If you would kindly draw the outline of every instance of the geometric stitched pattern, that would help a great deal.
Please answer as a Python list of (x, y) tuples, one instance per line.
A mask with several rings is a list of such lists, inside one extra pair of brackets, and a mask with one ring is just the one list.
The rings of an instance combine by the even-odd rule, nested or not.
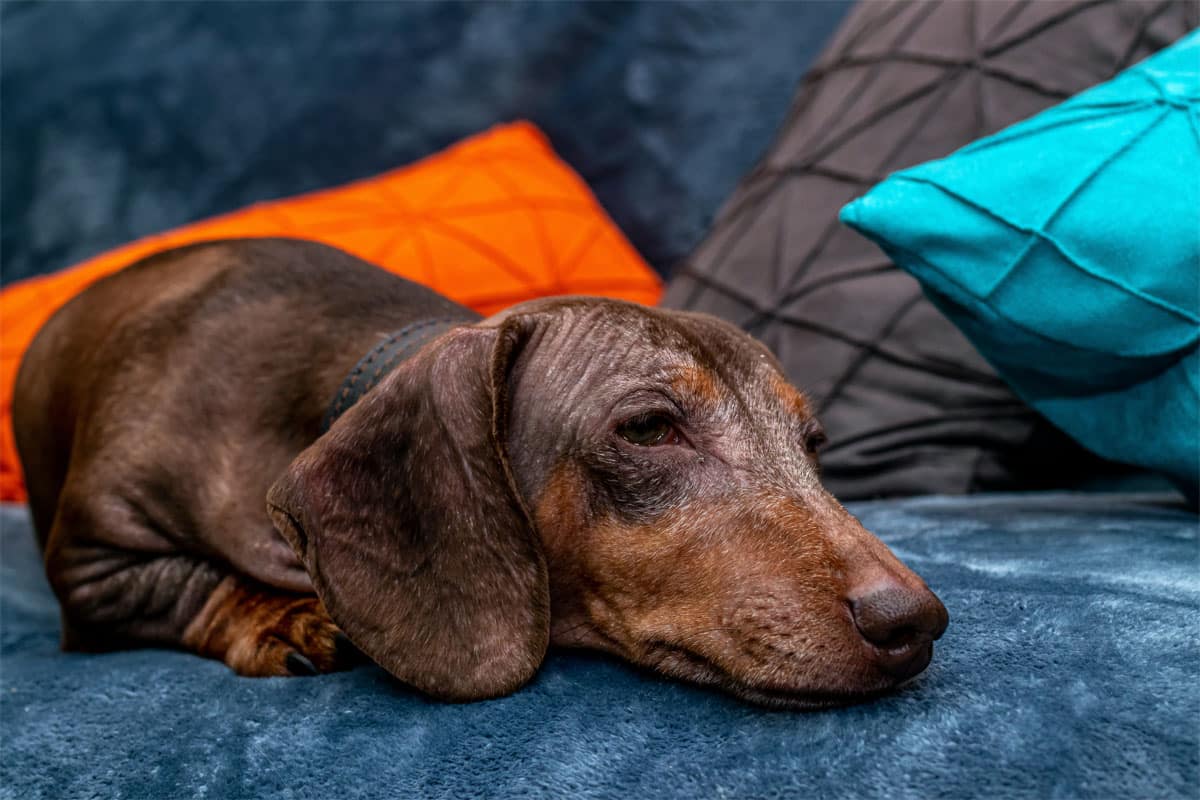
[(871, 242), (837, 223), (838, 209), (896, 170), (942, 156), (1101, 82), (1181, 36), (1197, 23), (1197, 5), (1184, 2), (922, 2), (869, 2), (855, 8), (797, 92), (789, 116), (773, 146), (726, 203), (707, 238), (671, 280), (663, 304), (722, 315), (760, 338), (778, 354), (789, 377), (812, 398), (831, 440), (822, 460), (826, 484), (841, 497), (1044, 487), (1075, 482), (1100, 466), (1021, 403), (956, 328), (931, 305), (914, 279), (899, 270)]
[(1023, 399), (1066, 433), (1101, 457), (1163, 472), (1193, 496), (1200, 495), (1200, 184), (1200, 29), (1107, 82), (940, 159), (897, 172), (842, 210), (841, 220), (871, 239), (926, 288), (936, 305), (952, 319)]
[(68, 270), (14, 284), (0, 292), (0, 318), (4, 327), (0, 346), (0, 500), (19, 501), (25, 497), (11, 432), (10, 402), (21, 355), (38, 330), (56, 309), (92, 282), (155, 252), (196, 241), (242, 237), (287, 236), (315, 240), (340, 248), (396, 274), (424, 284), (482, 314), (489, 315), (521, 301), (559, 294), (593, 294), (654, 305), (662, 294), (660, 281), (605, 213), (580, 177), (558, 158), (541, 132), (526, 122), (496, 127), (410, 166), (336, 188), (271, 202), (145, 238), (101, 255)]

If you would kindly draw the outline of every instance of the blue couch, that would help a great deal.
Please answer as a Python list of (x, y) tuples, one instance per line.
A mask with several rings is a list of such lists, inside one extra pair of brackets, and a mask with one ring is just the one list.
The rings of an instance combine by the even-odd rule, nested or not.
[[(149, 650), (92, 656), (59, 652), (57, 607), (44, 579), (25, 508), (0, 507), (0, 798), (350, 797), (1194, 797), (1200, 790), (1200, 536), (1196, 517), (1173, 496), (1092, 493), (923, 498), (857, 504), (853, 510), (929, 582), (950, 608), (951, 624), (929, 671), (901, 692), (873, 704), (819, 713), (768, 712), (592, 654), (553, 652), (535, 682), (511, 697), (470, 705), (435, 704), (402, 688), (374, 666), (312, 679), (243, 679), (219, 664), (182, 653)], [(382, 4), (114, 3), (3, 4), (0, 8), (1, 173), (0, 264), (5, 282), (59, 268), (131, 238), (253, 202), (363, 177), (410, 161), (497, 121), (520, 117), (537, 121), (646, 257), (664, 274), (698, 240), (719, 204), (767, 145), (804, 70), (846, 9), (842, 3)]]
[(622, 3), (318, 2), (281, 6), (226, 0), (155, 3), (117, 2), (4, 4), (0, 11), (3, 116), (0, 262), (6, 282), (63, 267), (140, 236), (261, 201), (334, 185), (401, 166), (505, 119), (531, 119), (549, 135), (557, 151), (578, 170), (643, 255), (664, 273), (699, 240), (720, 203), (761, 154), (784, 116), (795, 85), (850, 5), (846, 1)]
[(1043, 494), (879, 501), (852, 506), (852, 510), (930, 583), (951, 610), (951, 624), (928, 671), (900, 693), (871, 704), (817, 713), (768, 712), (711, 692), (664, 680), (611, 659), (579, 653), (553, 652), (532, 684), (508, 698), (467, 705), (438, 704), (406, 690), (374, 666), (311, 679), (240, 679), (219, 663), (178, 652), (142, 651), (89, 656), (59, 652), (57, 606), (43, 578), (24, 508), (0, 510), (0, 634), (3, 740), (0, 750), (0, 797), (27, 800), (67, 798), (463, 798), (472, 797), (693, 798), (704, 797), (939, 798), (1194, 798), (1200, 776), (1197, 723), (1200, 719), (1197, 549), (1200, 545), (1195, 516), (1157, 495)]

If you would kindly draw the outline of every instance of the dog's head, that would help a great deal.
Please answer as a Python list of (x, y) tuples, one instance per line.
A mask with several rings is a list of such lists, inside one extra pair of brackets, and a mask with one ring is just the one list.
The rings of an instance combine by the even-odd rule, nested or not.
[(923, 670), (948, 619), (944, 608), (923, 582), (835, 501), (820, 485), (817, 455), (823, 436), (803, 396), (788, 384), (770, 351), (734, 327), (709, 316), (651, 309), (614, 301), (580, 298), (530, 302), (473, 326), (454, 328), (400, 366), (296, 460), (268, 495), (272, 517), (302, 559), (334, 620), (370, 656), (399, 678), (437, 697), (466, 701), (511, 692), (536, 673), (549, 642), (606, 650), (678, 678), (718, 687), (763, 704), (800, 707), (851, 701), (888, 689)]

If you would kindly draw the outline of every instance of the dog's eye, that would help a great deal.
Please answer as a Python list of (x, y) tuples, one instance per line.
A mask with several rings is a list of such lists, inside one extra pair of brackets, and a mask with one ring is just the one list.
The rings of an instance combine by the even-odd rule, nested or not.
[(679, 443), (679, 435), (670, 419), (658, 414), (645, 414), (630, 419), (618, 426), (617, 433), (624, 439), (633, 444), (641, 446), (655, 446)]
[(809, 431), (806, 435), (804, 441), (804, 446), (807, 453), (811, 455), (816, 455), (821, 448), (827, 443), (827, 437), (823, 430), (816, 428)]

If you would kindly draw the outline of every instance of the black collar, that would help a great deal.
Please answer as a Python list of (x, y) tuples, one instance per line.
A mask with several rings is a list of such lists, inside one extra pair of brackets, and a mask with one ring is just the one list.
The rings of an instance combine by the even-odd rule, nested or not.
[(322, 421), (321, 432), (326, 432), (337, 419), (402, 362), (416, 353), (422, 346), (454, 326), (465, 324), (470, 320), (460, 319), (439, 318), (418, 321), (389, 334), (383, 341), (361, 358), (338, 389)]

